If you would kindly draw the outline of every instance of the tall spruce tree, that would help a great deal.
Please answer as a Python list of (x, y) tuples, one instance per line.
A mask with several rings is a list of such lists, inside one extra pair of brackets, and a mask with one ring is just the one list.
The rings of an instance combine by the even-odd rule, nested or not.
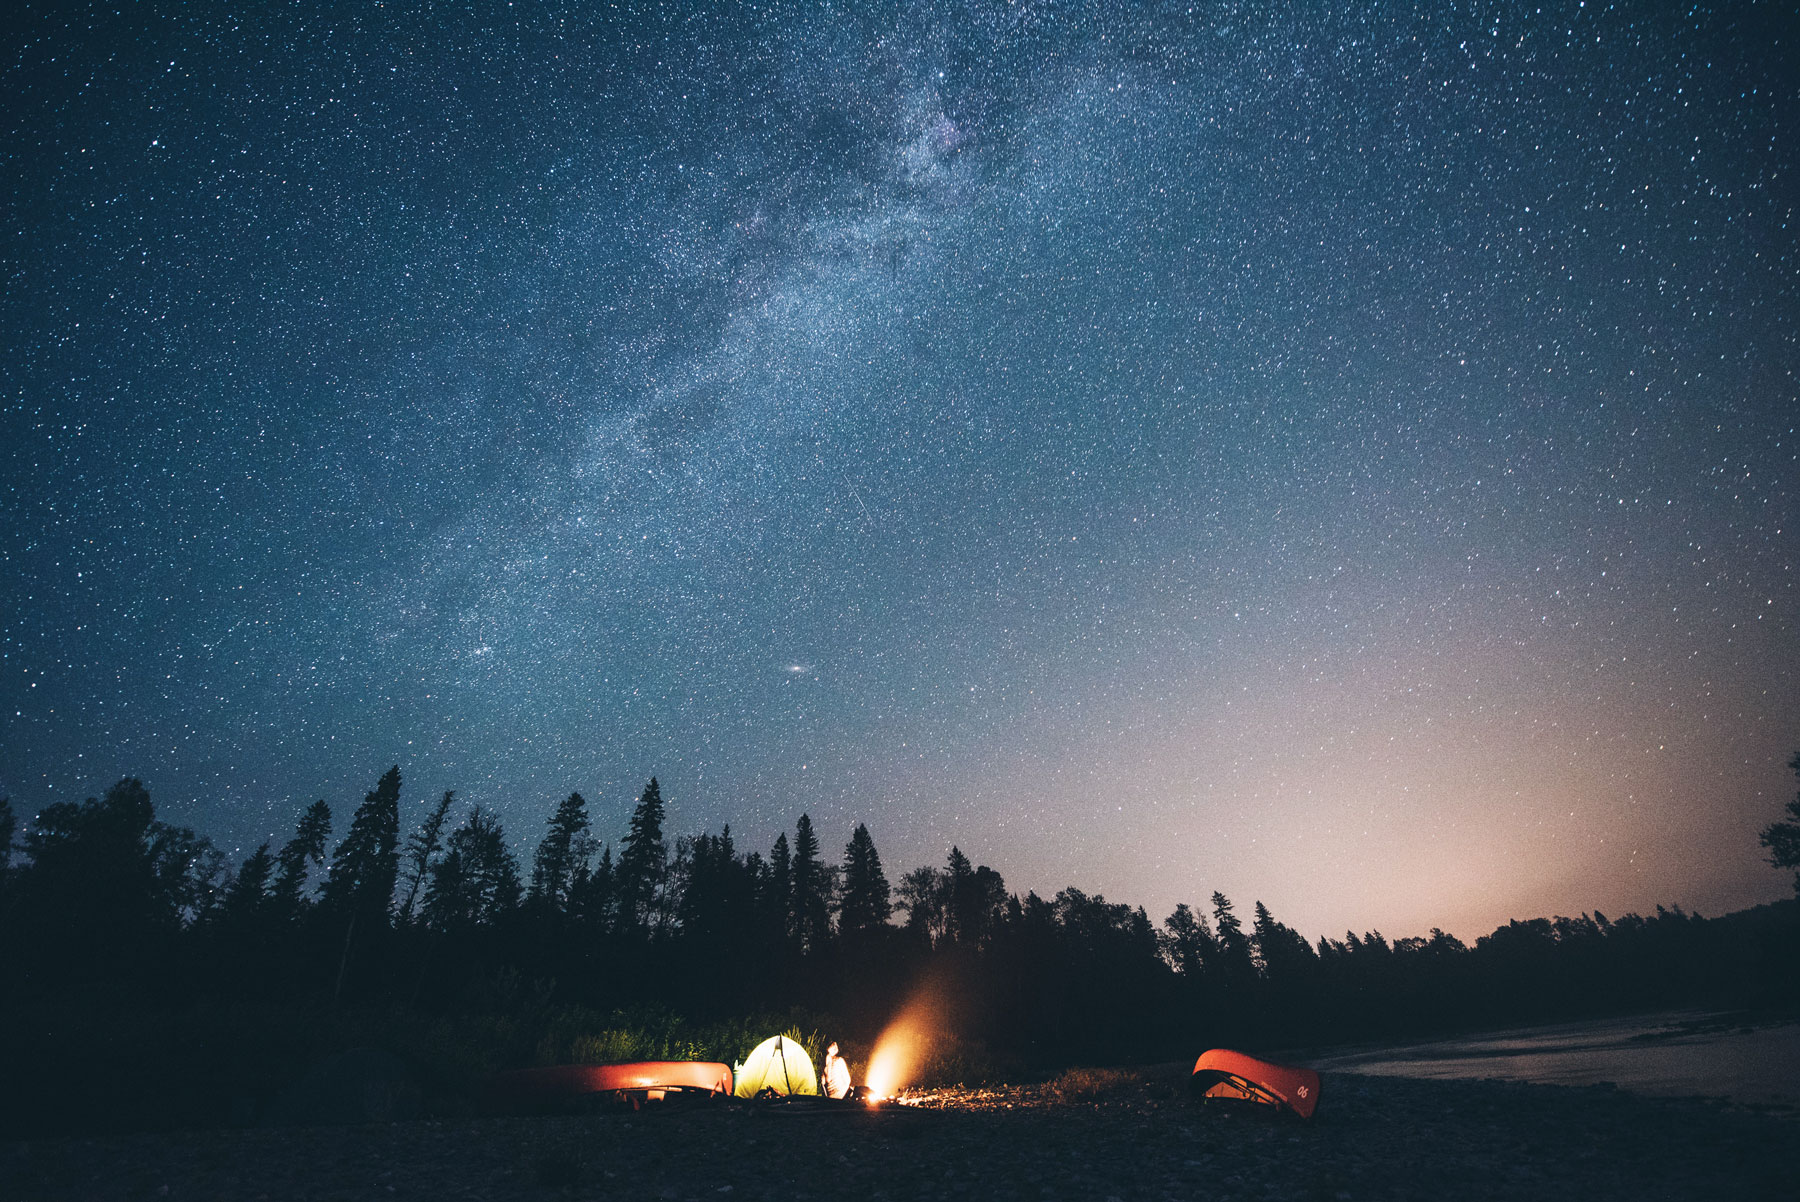
[(1214, 926), (1220, 953), (1219, 960), (1221, 973), (1227, 984), (1240, 986), (1255, 979), (1256, 969), (1249, 940), (1243, 933), (1241, 921), (1236, 916), (1231, 902), (1218, 890), (1212, 896)]
[(791, 867), (792, 893), (791, 919), (793, 940), (803, 951), (812, 952), (824, 948), (830, 937), (828, 878), (819, 857), (819, 844), (809, 816), (803, 813), (797, 823)]
[(843, 894), (840, 915), (840, 930), (847, 935), (885, 926), (891, 917), (893, 909), (890, 885), (884, 874), (880, 858), (866, 825), (858, 823), (846, 848), (843, 866)]
[(778, 933), (781, 942), (786, 942), (791, 938), (792, 888), (792, 856), (786, 832), (780, 832), (772, 848), (765, 893), (765, 909), (771, 928)]
[(398, 874), (399, 799), (402, 781), (397, 765), (388, 770), (354, 813), (349, 831), (334, 852), (322, 897), (324, 909), (349, 919), (354, 918), (367, 926), (385, 925), (393, 901)]
[(974, 867), (966, 855), (954, 844), (947, 857), (943, 873), (946, 936), (953, 942), (965, 941), (969, 933), (965, 929), (974, 873)]
[(295, 836), (285, 844), (277, 855), (278, 871), (273, 890), (273, 906), (283, 920), (294, 920), (311, 904), (303, 893), (310, 867), (322, 867), (332, 824), (332, 817), (328, 804), (322, 799), (312, 804), (304, 813), (297, 827)]
[(667, 879), (668, 851), (663, 835), (664, 805), (657, 779), (652, 776), (634, 809), (616, 868), (616, 884), (619, 925), (628, 930), (649, 932), (656, 923)]
[(334, 853), (321, 900), (321, 908), (334, 922), (343, 922), (345, 934), (334, 987), (334, 999), (341, 996), (359, 937), (365, 941), (388, 929), (398, 873), (398, 837), (401, 776), (397, 765), (386, 772), (352, 817), (350, 829)]
[(446, 791), (434, 806), (421, 825), (409, 838), (405, 851), (404, 868), (401, 885), (404, 890), (397, 914), (398, 920), (403, 925), (412, 923), (430, 869), (442, 847), (442, 831), (455, 796), (454, 791)]
[(1000, 874), (986, 866), (974, 867), (958, 847), (952, 846), (943, 872), (946, 932), (951, 939), (969, 946), (983, 946), (988, 942), (998, 922), (1006, 900), (1004, 882)]
[(225, 891), (218, 916), (222, 922), (235, 928), (250, 928), (259, 925), (270, 907), (269, 889), (274, 870), (274, 859), (266, 842), (245, 860)]
[(615, 928), (617, 909), (617, 876), (611, 848), (610, 844), (604, 846), (592, 872), (583, 874), (573, 890), (572, 914), (581, 929), (591, 935), (610, 935)]
[(1304, 975), (1317, 959), (1310, 943), (1296, 931), (1275, 919), (1261, 900), (1255, 903), (1252, 942), (1255, 955), (1268, 979), (1277, 982), (1288, 982)]
[(585, 862), (587, 852), (585, 837), (589, 824), (585, 800), (576, 791), (563, 801), (550, 819), (548, 832), (538, 847), (534, 858), (530, 898), (532, 904), (557, 913), (565, 913), (570, 909), (571, 892), (580, 864)]

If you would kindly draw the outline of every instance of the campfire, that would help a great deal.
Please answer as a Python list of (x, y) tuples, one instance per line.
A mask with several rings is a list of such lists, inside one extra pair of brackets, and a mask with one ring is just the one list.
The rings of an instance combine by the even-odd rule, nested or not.
[(903, 1091), (913, 1080), (936, 1033), (945, 1027), (933, 991), (927, 988), (913, 997), (881, 1034), (870, 1057), (866, 1076), (864, 1098), (871, 1106), (886, 1102), (906, 1102)]

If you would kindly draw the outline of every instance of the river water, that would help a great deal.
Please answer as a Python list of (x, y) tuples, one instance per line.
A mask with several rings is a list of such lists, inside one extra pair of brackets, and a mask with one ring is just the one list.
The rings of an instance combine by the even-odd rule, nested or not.
[(1390, 1076), (1434, 1078), (1490, 1078), (1578, 1086), (1609, 1082), (1638, 1093), (1668, 1096), (1717, 1096), (1748, 1104), (1800, 1105), (1800, 1023), (1749, 1022), (1741, 1016), (1683, 1012), (1517, 1029), (1411, 1045), (1343, 1052), (1307, 1061), (1319, 1070)]

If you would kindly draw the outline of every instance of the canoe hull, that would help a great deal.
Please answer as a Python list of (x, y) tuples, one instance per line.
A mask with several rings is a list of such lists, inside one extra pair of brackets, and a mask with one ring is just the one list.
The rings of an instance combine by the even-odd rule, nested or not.
[(1191, 1079), (1193, 1086), (1203, 1097), (1250, 1100), (1288, 1110), (1304, 1118), (1311, 1118), (1318, 1103), (1320, 1084), (1319, 1075), (1312, 1070), (1265, 1061), (1228, 1049), (1210, 1049), (1197, 1059)]
[(731, 1067), (725, 1063), (689, 1061), (648, 1061), (593, 1065), (568, 1065), (520, 1070), (498, 1074), (489, 1083), (486, 1096), (491, 1109), (510, 1110), (567, 1102), (592, 1095), (611, 1095), (633, 1103), (659, 1098), (671, 1090), (730, 1096), (733, 1083)]

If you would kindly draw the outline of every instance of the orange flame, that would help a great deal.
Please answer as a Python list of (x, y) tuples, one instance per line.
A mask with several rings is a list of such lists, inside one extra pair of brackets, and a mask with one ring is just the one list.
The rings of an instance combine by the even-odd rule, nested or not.
[(878, 1039), (871, 1054), (864, 1082), (873, 1100), (892, 1097), (909, 1084), (924, 1058), (934, 1037), (946, 1028), (933, 990), (926, 988), (916, 994), (889, 1024)]

